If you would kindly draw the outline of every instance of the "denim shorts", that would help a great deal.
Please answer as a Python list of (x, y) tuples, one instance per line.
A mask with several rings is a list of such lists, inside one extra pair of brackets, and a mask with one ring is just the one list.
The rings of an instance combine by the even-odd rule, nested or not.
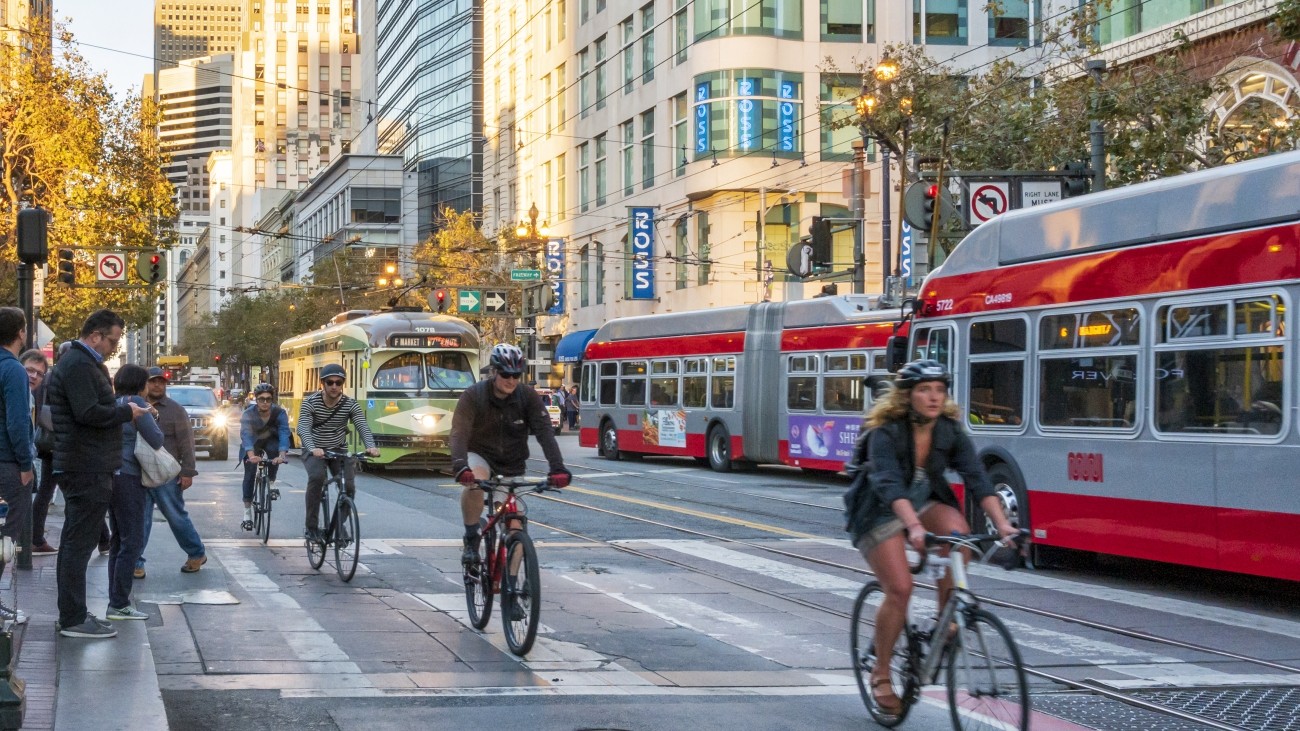
[[(865, 560), (871, 551), (886, 540), (905, 530), (902, 520), (895, 516), (865, 532), (858, 540), (856, 546)], [(916, 511), (918, 518), (934, 506), (940, 504), (936, 501), (930, 500), (923, 503)]]

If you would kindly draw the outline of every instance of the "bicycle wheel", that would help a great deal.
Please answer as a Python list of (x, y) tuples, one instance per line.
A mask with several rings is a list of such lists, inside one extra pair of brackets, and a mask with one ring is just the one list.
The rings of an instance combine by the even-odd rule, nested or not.
[(539, 568), (535, 547), (529, 535), (522, 530), (511, 533), (506, 539), (506, 562), (503, 573), (507, 575), (503, 582), (501, 608), (502, 622), (507, 645), (513, 654), (521, 657), (527, 654), (534, 642), (539, 621), (541, 597)]
[(264, 545), (269, 541), (271, 518), (273, 503), (270, 494), (269, 478), (264, 476), (259, 494), (261, 508), (260, 517), (262, 529), (262, 541)]
[(263, 522), (261, 494), (262, 488), (260, 470), (255, 476), (254, 489), (254, 493), (252, 501), (253, 531), (255, 536), (260, 535), (261, 533)]
[(336, 525), (334, 535), (334, 549), (337, 573), (342, 581), (349, 582), (355, 574), (359, 558), (360, 534), (359, 517), (352, 499), (346, 495), (341, 495), (336, 506), (335, 513)]
[(860, 591), (855, 601), (851, 617), (850, 638), (851, 660), (856, 681), (864, 704), (872, 718), (879, 724), (886, 727), (893, 727), (903, 722), (917, 696), (919, 686), (912, 668), (912, 654), (909, 649), (909, 639), (906, 630), (900, 633), (890, 660), (893, 690), (902, 703), (901, 711), (897, 715), (885, 712), (876, 701), (870, 686), (870, 678), (877, 661), (874, 641), (876, 630), (876, 614), (885, 596), (883, 588), (878, 582), (873, 581), (866, 584)]
[(490, 619), (494, 596), (493, 580), (495, 552), (495, 530), (483, 532), (478, 543), (477, 558), (474, 566), (464, 566), (464, 578), (467, 606), (472, 625), (477, 629), (483, 629)]
[(330, 535), (332, 527), (330, 523), (330, 512), (328, 502), (328, 490), (322, 492), (322, 497), (319, 509), (319, 525), (322, 532), (322, 538), (318, 541), (306, 540), (306, 546), (311, 567), (318, 570), (324, 564), (326, 549), (326, 538)]
[(953, 727), (959, 731), (982, 729), (1025, 729), (1029, 728), (1030, 704), (1027, 680), (1019, 651), (1009, 631), (997, 617), (983, 609), (971, 608), (966, 613), (966, 627), (948, 647), (946, 680), (948, 700)]

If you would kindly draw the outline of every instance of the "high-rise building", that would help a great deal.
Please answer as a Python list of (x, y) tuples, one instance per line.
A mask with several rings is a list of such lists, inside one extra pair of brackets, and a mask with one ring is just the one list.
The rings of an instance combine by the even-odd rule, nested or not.
[(159, 118), (159, 142), (162, 150), (170, 156), (170, 164), (165, 173), (177, 192), (177, 206), (182, 216), (190, 212), (206, 214), (208, 208), (206, 170), (206, 161), (212, 151), (230, 148), (232, 140), (232, 91), (233, 53), (183, 60), (175, 67), (162, 70), (155, 79)]
[(154, 23), (154, 73), (175, 66), (182, 60), (235, 52), (238, 48), (245, 6), (250, 0), (155, 0)]
[(363, 23), (375, 23), (373, 48), (374, 80), (374, 106), (364, 109), (367, 119), (373, 119), (378, 153), (402, 155), (406, 171), (417, 173), (418, 238), (424, 240), (438, 229), (438, 213), (445, 208), (482, 213), (482, 17), (479, 2), (468, 0), (362, 0)]

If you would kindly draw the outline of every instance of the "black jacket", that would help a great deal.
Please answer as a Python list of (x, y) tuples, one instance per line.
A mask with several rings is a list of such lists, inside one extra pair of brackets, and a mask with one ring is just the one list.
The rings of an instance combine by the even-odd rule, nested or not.
[(123, 431), (121, 426), (132, 419), (131, 407), (116, 402), (106, 367), (95, 359), (84, 344), (76, 340), (50, 372), (45, 399), (51, 408), (55, 437), (53, 468), (55, 472), (111, 473), (120, 468)]
[[(855, 451), (855, 461), (862, 461), (856, 453), (864, 450), (866, 459), (846, 497), (847, 530), (852, 534), (855, 545), (861, 535), (895, 516), (892, 505), (896, 499), (905, 499), (914, 473), (914, 447), (910, 425), (906, 420), (890, 422), (870, 430), (864, 435)], [(929, 456), (924, 468), (929, 478), (933, 498), (958, 510), (962, 509), (944, 473), (951, 468), (961, 476), (968, 493), (975, 501), (994, 494), (992, 485), (976, 454), (973, 444), (958, 422), (946, 417), (940, 417), (935, 424)]]
[(458, 474), (467, 464), (467, 454), (472, 452), (484, 458), (493, 469), (506, 476), (524, 475), (529, 454), (528, 437), (530, 433), (536, 436), (542, 447), (552, 471), (564, 469), (563, 459), (552, 429), (549, 416), (537, 392), (526, 384), (519, 384), (511, 395), (503, 399), (497, 398), (493, 389), (493, 379), (478, 382), (462, 393), (454, 413), (450, 441), (453, 475)]

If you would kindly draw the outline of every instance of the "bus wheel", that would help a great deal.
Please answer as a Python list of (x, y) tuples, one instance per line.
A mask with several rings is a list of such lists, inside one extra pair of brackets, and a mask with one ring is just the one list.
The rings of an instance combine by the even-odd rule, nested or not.
[(607, 420), (603, 424), (601, 430), (601, 443), (603, 456), (607, 459), (613, 461), (618, 461), (620, 457), (617, 438), (617, 431), (612, 422)]
[[(1029, 529), (1028, 507), (1025, 490), (1015, 472), (1009, 465), (999, 462), (988, 469), (989, 477), (1000, 504), (1009, 521), (1018, 528)], [(972, 524), (975, 529), (990, 533), (997, 531), (979, 506), (974, 504), (972, 511), (976, 519)]]
[(730, 436), (725, 426), (717, 425), (709, 431), (707, 439), (707, 453), (709, 464), (712, 470), (725, 473), (732, 469), (732, 462), (730, 458)]

